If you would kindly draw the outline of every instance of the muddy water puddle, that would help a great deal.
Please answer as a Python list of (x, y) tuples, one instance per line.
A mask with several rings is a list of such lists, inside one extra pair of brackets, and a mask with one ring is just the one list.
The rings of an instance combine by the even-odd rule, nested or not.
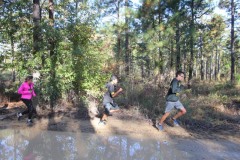
[(150, 160), (200, 160), (204, 159), (219, 160), (223, 159), (236, 160), (240, 160), (240, 144), (228, 141), (213, 141), (207, 140), (187, 139), (181, 138), (151, 139), (151, 137), (142, 139), (132, 137), (125, 135), (101, 135), (90, 133), (85, 133), (50, 131), (42, 131), (34, 129), (27, 129), (6, 129), (0, 130), (0, 159), (3, 160), (83, 160)]

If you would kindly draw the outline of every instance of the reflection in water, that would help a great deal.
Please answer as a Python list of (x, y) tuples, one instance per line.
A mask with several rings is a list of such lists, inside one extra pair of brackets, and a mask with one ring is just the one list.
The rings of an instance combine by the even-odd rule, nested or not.
[[(227, 151), (230, 152), (232, 157), (225, 157), (229, 156), (223, 152), (216, 154), (214, 154), (216, 150), (221, 149), (221, 148), (227, 150), (222, 146), (227, 146), (226, 144), (215, 148), (213, 151), (197, 141), (187, 140), (177, 140), (169, 142), (163, 140), (159, 141), (148, 139), (143, 140), (139, 139), (130, 138), (126, 136), (101, 136), (94, 134), (63, 132), (48, 131), (22, 130), (11, 130), (0, 130), (0, 160), (73, 160), (83, 159), (90, 160), (105, 160), (107, 159), (114, 160), (166, 160), (209, 159), (237, 159), (239, 155), (236, 148), (240, 146), (235, 144), (236, 151), (231, 150)], [(231, 146), (227, 147), (231, 149)]]
[(178, 159), (172, 155), (173, 150), (166, 148), (165, 144), (158, 141), (150, 140), (139, 140), (130, 138), (123, 136), (99, 136), (92, 134), (75, 133), (65, 132), (43, 131), (36, 132), (29, 130), (0, 130), (0, 159), (6, 160), (10, 160), (14, 159), (19, 160), (23, 159), (26, 160), (35, 159), (40, 160), (44, 159), (49, 160), (53, 159), (59, 160), (64, 159), (62, 160), (89, 159), (93, 160), (106, 159), (127, 160), (131, 159), (142, 160), (152, 160), (167, 159), (164, 157), (171, 157), (171, 159)]

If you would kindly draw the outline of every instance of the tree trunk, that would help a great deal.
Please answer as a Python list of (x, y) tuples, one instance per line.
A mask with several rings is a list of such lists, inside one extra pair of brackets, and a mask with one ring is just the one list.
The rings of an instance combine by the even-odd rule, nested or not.
[[(51, 85), (53, 85), (53, 90), (50, 96), (50, 106), (52, 110), (56, 101), (56, 89), (57, 87), (55, 82), (56, 78), (56, 60), (57, 58), (55, 54), (55, 44), (54, 39), (51, 38), (53, 37), (49, 37), (49, 44), (50, 48), (49, 48), (51, 63), (51, 69), (50, 73), (51, 77)], [(50, 23), (49, 25), (54, 28), (54, 5), (53, 0), (49, 0), (49, 17)]]
[[(49, 16), (50, 24), (49, 25), (54, 28), (54, 5), (53, 0), (49, 0)], [(54, 47), (55, 49), (54, 39), (51, 38), (53, 37), (49, 37), (50, 52), (50, 54), (51, 58), (54, 54)]]
[(180, 53), (180, 33), (179, 24), (177, 21), (176, 26), (176, 48), (177, 46), (176, 51), (176, 71), (181, 70), (181, 65), (180, 58), (181, 60)]
[[(119, 61), (120, 63), (122, 59), (121, 52), (121, 33), (119, 28), (118, 27), (117, 42), (117, 58), (116, 62), (117, 61), (118, 73), (121, 77), (121, 67)], [(119, 26), (120, 20), (120, 0), (117, 0), (117, 20)]]
[(130, 49), (130, 70), (131, 74), (134, 74), (134, 66), (133, 62), (134, 60), (134, 56), (131, 51)]
[(234, 15), (235, 9), (234, 4), (234, 0), (231, 0), (231, 43), (230, 47), (231, 57), (231, 82), (234, 83), (235, 79), (235, 60), (234, 45)]
[(125, 71), (126, 75), (129, 75), (130, 66), (129, 63), (129, 25), (128, 27), (129, 23), (128, 25), (129, 21), (128, 15), (127, 11), (128, 13), (129, 1), (127, 0), (125, 0)]
[[(187, 66), (187, 49), (186, 51), (187, 45), (186, 40), (184, 41), (184, 45), (183, 50), (184, 48), (183, 55), (183, 62), (184, 62), (183, 66), (183, 70), (185, 74), (186, 74)], [(186, 79), (186, 75), (185, 75), (184, 79)]]
[(33, 21), (34, 25), (33, 30), (33, 54), (36, 54), (40, 49), (41, 36), (40, 35), (40, 26), (39, 26), (41, 18), (41, 11), (40, 4), (40, 0), (33, 0)]
[(217, 70), (218, 66), (218, 48), (216, 45), (216, 49), (215, 60), (215, 80), (217, 80), (218, 74), (218, 68)]
[(144, 65), (142, 61), (141, 66), (141, 77), (144, 78), (145, 77), (144, 74)]
[(50, 26), (52, 26), (53, 28), (54, 24), (54, 4), (53, 0), (49, 0), (49, 8), (48, 12), (49, 10), (49, 14)]
[(201, 80), (204, 80), (204, 63), (203, 50), (203, 44), (202, 35), (200, 35), (200, 49), (201, 63), (200, 70), (201, 74), (200, 72), (201, 76)]
[(128, 27), (129, 20), (128, 15), (127, 11), (128, 13), (129, 1), (127, 0), (125, 0), (125, 66), (126, 64), (125, 69), (126, 75), (129, 75), (129, 67), (130, 69), (129, 60), (129, 25)]
[(193, 72), (193, 68), (194, 56), (192, 55), (194, 55), (193, 51), (194, 53), (193, 49), (194, 45), (193, 47), (194, 43), (193, 44), (194, 38), (193, 39), (194, 30), (194, 0), (191, 0), (191, 17), (190, 30), (191, 30), (190, 37), (190, 56), (189, 71), (189, 80), (191, 80), (193, 75), (192, 76)]
[(208, 76), (208, 60), (206, 60), (205, 63), (205, 77), (206, 81), (208, 78), (207, 74)]
[(218, 78), (220, 81), (221, 70), (220, 66), (221, 62), (221, 52), (219, 50), (218, 59), (218, 65), (217, 63), (218, 69), (217, 67), (218, 73)]
[(214, 64), (214, 79), (216, 82), (217, 78), (217, 50), (216, 48), (214, 59), (213, 58)]
[[(54, 5), (53, 0), (49, 0), (49, 14), (50, 26), (54, 28)], [(54, 41), (51, 36), (50, 38), (49, 36), (50, 51), (50, 56), (52, 57), (54, 54), (54, 50), (55, 46)]]
[(173, 62), (174, 64), (173, 59), (174, 54), (173, 56), (174, 49), (173, 42), (174, 41), (170, 40), (170, 47), (171, 45), (170, 54), (170, 67), (172, 71), (173, 67)]
[(12, 60), (12, 82), (15, 82), (16, 78), (15, 69), (15, 63), (14, 65), (15, 57), (14, 42), (14, 38), (12, 34), (11, 37), (11, 48), (12, 58), (11, 56)]
[(151, 66), (150, 61), (151, 63), (149, 56), (147, 56), (146, 59), (146, 66), (147, 72), (147, 76), (150, 77), (150, 72)]
[[(159, 72), (160, 74), (163, 73), (163, 54), (160, 47), (158, 48), (159, 56)], [(162, 19), (162, 15), (161, 4), (159, 0), (158, 13), (158, 24), (160, 27)], [(158, 35), (159, 41), (160, 42), (162, 38), (161, 37), (161, 32), (160, 29), (158, 34), (160, 35)]]
[(199, 53), (197, 53), (196, 60), (194, 61), (194, 65), (195, 71), (194, 69), (195, 73), (193, 76), (195, 76), (195, 78), (198, 78), (198, 74), (199, 66), (198, 64), (200, 64), (199, 61)]
[(210, 74), (209, 79), (212, 80), (212, 76), (213, 72), (212, 74), (213, 70), (213, 61), (212, 63), (213, 59), (214, 55), (213, 57), (214, 53), (212, 51), (211, 55), (210, 64)]

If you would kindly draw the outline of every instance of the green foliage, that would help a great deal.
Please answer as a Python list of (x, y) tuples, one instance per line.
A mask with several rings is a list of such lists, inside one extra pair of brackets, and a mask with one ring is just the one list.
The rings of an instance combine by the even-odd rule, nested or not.
[[(33, 43), (32, 39), (33, 29), (33, 23), (30, 19), (32, 11), (27, 8), (32, 3), (23, 0), (18, 3), (10, 3), (5, 5), (1, 5), (1, 9), (9, 11), (1, 15), (6, 16), (0, 18), (4, 34), (0, 37), (2, 42), (10, 45), (12, 37), (15, 48), (14, 50), (8, 49), (4, 54), (3, 58), (8, 63), (4, 63), (4, 70), (14, 69), (16, 71), (19, 81), (16, 86), (17, 86), (23, 81), (24, 77), (36, 71), (40, 72), (41, 76), (35, 85), (36, 87), (37, 93), (42, 101), (52, 103), (51, 101), (57, 102), (58, 98), (66, 98), (69, 91), (74, 90), (76, 94), (90, 92), (98, 96), (100, 93), (100, 88), (104, 85), (106, 78), (110, 73), (103, 72), (104, 63), (108, 60), (108, 56), (100, 50), (101, 45), (105, 45), (103, 41), (97, 41), (93, 38), (95, 37), (94, 15), (88, 14), (88, 17), (82, 18), (78, 17), (90, 12), (94, 9), (85, 4), (88, 2), (78, 2), (77, 9), (74, 3), (76, 2), (67, 3), (59, 1), (55, 7), (58, 13), (55, 20), (55, 25), (53, 28), (49, 23), (46, 7), (48, 6), (47, 2), (43, 2), (42, 7), (42, 19), (39, 25), (40, 30), (38, 30), (41, 41), (37, 43), (40, 49), (36, 54), (32, 54)], [(53, 51), (54, 55), (50, 55), (49, 51), (53, 45), (49, 42), (54, 42), (54, 47)], [(74, 10), (79, 11), (79, 14), (75, 14)], [(14, 61), (9, 60), (13, 55)], [(11, 89), (16, 90), (16, 87)]]
[[(168, 75), (179, 67), (189, 72), (190, 67), (193, 67), (193, 76), (199, 77), (201, 72), (204, 71), (204, 79), (219, 79), (221, 74), (225, 74), (225, 78), (229, 76), (230, 62), (228, 47), (229, 43), (228, 34), (224, 33), (227, 27), (222, 16), (211, 13), (211, 5), (203, 1), (184, 1), (178, 0), (172, 1), (142, 0), (140, 6), (129, 0), (127, 5), (124, 0), (116, 1), (109, 0), (103, 1), (80, 1), (64, 0), (56, 1), (54, 5), (54, 20), (49, 20), (48, 1), (41, 2), (41, 18), (36, 31), (36, 24), (32, 18), (33, 10), (31, 1), (21, 0), (14, 3), (7, 1), (0, 8), (1, 17), (0, 38), (1, 44), (8, 45), (6, 49), (0, 50), (1, 58), (0, 58), (2, 70), (8, 71), (12, 72), (12, 82), (15, 79), (22, 81), (23, 77), (36, 71), (40, 72), (41, 76), (40, 80), (36, 83), (36, 87), (40, 96), (43, 101), (48, 102), (52, 99), (56, 101), (61, 98), (66, 98), (69, 92), (73, 90), (79, 95), (83, 97), (87, 93), (99, 97), (102, 93), (102, 89), (111, 74), (115, 74), (127, 80), (134, 78), (153, 80), (156, 77)], [(150, 96), (151, 101), (146, 100), (144, 106), (152, 106), (151, 102), (155, 103)], [(38, 35), (38, 42), (33, 42), (33, 35)], [(129, 74), (126, 78), (125, 68), (130, 68)], [(36, 53), (33, 49), (36, 44), (39, 49)], [(236, 44), (239, 44), (239, 37), (236, 37)], [(144, 86), (142, 90), (137, 92), (144, 92)], [(134, 94), (130, 90), (128, 94)], [(235, 49), (239, 54), (239, 49)]]

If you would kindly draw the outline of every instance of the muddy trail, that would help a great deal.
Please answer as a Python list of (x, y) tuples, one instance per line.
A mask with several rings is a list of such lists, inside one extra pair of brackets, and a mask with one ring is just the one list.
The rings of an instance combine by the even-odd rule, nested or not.
[[(187, 130), (186, 126), (178, 127), (173, 127), (168, 122), (165, 126), (165, 130), (160, 132), (155, 128), (152, 120), (147, 119), (138, 112), (134, 110), (124, 109), (120, 112), (116, 113), (109, 117), (107, 126), (98, 126), (99, 118), (91, 115), (86, 109), (69, 108), (56, 111), (53, 113), (47, 110), (39, 112), (33, 118), (34, 123), (31, 127), (26, 124), (27, 116), (18, 121), (15, 113), (24, 109), (19, 102), (0, 108), (0, 146), (1, 150), (0, 159), (108, 159), (154, 159), (217, 159), (226, 159), (237, 160), (240, 156), (240, 134), (236, 132), (232, 134), (223, 134), (227, 131), (213, 133), (206, 130), (199, 131), (196, 127), (197, 133)], [(51, 152), (49, 153), (49, 147), (51, 147)]]
[[(199, 128), (199, 123), (189, 122), (188, 124), (184, 124), (180, 118), (180, 127), (173, 127), (168, 118), (164, 127), (164, 131), (160, 132), (155, 127), (155, 123), (157, 119), (150, 119), (145, 116), (139, 111), (137, 107), (124, 108), (123, 106), (120, 112), (113, 113), (113, 115), (109, 117), (109, 121), (106, 126), (100, 126), (98, 125), (100, 114), (99, 116), (99, 112), (102, 113), (102, 108), (98, 108), (94, 107), (93, 108), (79, 107), (65, 106), (67, 107), (59, 107), (53, 111), (47, 109), (41, 110), (37, 110), (33, 116), (34, 124), (39, 127), (43, 130), (66, 131), (78, 132), (79, 130), (83, 132), (90, 133), (106, 133), (123, 134), (127, 134), (131, 133), (138, 134), (145, 136), (152, 135), (162, 135), (167, 134), (180, 137), (186, 137), (215, 139), (220, 138), (226, 139), (227, 138), (239, 140), (240, 138), (240, 124), (236, 124), (237, 118), (231, 125), (231, 127), (223, 125), (220, 127), (209, 127), (208, 129), (208, 124), (203, 124)], [(0, 104), (3, 107), (0, 107), (0, 129), (8, 128), (27, 127), (26, 123), (27, 115), (23, 116), (20, 121), (17, 120), (16, 113), (25, 110), (24, 103), (20, 101), (18, 102), (13, 102), (6, 104)]]

